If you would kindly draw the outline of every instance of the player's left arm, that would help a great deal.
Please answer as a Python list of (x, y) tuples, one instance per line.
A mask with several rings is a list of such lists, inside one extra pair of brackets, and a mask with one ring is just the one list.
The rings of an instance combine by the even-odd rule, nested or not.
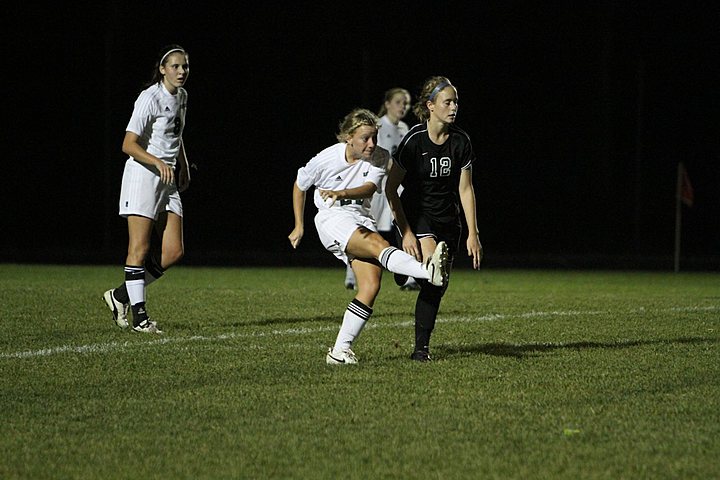
[(189, 164), (185, 150), (184, 143), (181, 137), (180, 143), (180, 147), (178, 157), (178, 164), (179, 168), (178, 177), (178, 191), (182, 192), (189, 188), (190, 180), (190, 173)]
[(459, 186), (459, 194), (468, 230), (467, 246), (468, 256), (472, 257), (473, 265), (473, 269), (479, 269), (483, 254), (483, 248), (480, 242), (476, 214), (476, 200), (472, 180), (472, 166), (461, 171)]

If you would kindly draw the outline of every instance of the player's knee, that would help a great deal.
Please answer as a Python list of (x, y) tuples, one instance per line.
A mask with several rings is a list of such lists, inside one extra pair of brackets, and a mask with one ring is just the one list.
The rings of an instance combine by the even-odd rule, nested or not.
[(378, 253), (387, 248), (391, 246), (389, 242), (379, 234), (375, 233), (371, 238), (374, 248)]
[(184, 256), (184, 249), (181, 247), (173, 247), (171, 248), (167, 248), (162, 252), (163, 263), (165, 263), (165, 269), (179, 262)]

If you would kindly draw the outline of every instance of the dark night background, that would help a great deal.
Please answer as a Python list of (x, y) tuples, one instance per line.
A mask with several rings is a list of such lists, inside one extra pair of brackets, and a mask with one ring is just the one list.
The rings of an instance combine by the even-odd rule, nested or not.
[(319, 245), (312, 220), (314, 209), (310, 201), (306, 209), (306, 236), (298, 252), (291, 249), (286, 237), (292, 228), (291, 189), (297, 168), (333, 141), (339, 119), (357, 105), (377, 111), (386, 88), (403, 85), (415, 95), (428, 75), (447, 75), (458, 88), (461, 104), (458, 125), (470, 134), (478, 159), (474, 172), (481, 240), (486, 251), (484, 266), (612, 267), (673, 269), (676, 165), (684, 161), (695, 191), (695, 205), (682, 208), (682, 268), (720, 270), (720, 94), (718, 88), (719, 7), (714, 3), (610, 1), (482, 2), (470, 8), (466, 2), (355, 2), (236, 5), (158, 2), (142, 5), (102, 3), (44, 8), (18, 5), (6, 8), (4, 91), (6, 96), (3, 205), (5, 209), (0, 261), (123, 264), (127, 242), (126, 225), (116, 212), (124, 158), (120, 147), (134, 101), (150, 74), (158, 51), (167, 43), (180, 43), (190, 52), (191, 73), (185, 139), (189, 160), (199, 166), (184, 197), (187, 265), (341, 265)]

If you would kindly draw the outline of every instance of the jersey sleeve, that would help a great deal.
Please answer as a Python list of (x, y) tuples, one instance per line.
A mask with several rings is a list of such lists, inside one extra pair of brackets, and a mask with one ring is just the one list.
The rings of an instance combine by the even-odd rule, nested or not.
[(371, 182), (375, 184), (377, 188), (376, 193), (383, 193), (383, 180), (386, 174), (386, 169), (384, 168), (371, 165), (368, 171), (366, 182)]
[(398, 149), (393, 157), (393, 165), (397, 165), (403, 169), (404, 171), (408, 171), (408, 162), (412, 156), (411, 152), (411, 148), (407, 141), (407, 136), (401, 142)]
[(475, 154), (472, 147), (471, 141), (468, 135), (464, 134), (466, 142), (465, 141), (464, 148), (462, 154), (462, 165), (461, 169), (466, 170), (471, 168), (476, 159)]
[(316, 184), (319, 179), (319, 170), (317, 157), (314, 157), (304, 166), (298, 169), (296, 180), (298, 187), (301, 191), (307, 191), (311, 187)]
[(152, 97), (145, 90), (136, 100), (131, 118), (125, 130), (136, 134), (141, 137), (146, 127), (151, 121), (154, 114), (154, 102), (152, 102)]

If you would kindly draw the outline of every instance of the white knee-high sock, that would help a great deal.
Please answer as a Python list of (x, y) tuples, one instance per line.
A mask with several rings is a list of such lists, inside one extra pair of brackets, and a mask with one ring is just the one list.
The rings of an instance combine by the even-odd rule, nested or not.
[(343, 318), (343, 321), (334, 346), (335, 351), (345, 350), (351, 347), (353, 342), (359, 335), (372, 314), (373, 309), (354, 298), (347, 308)]
[[(157, 280), (163, 275), (165, 270), (163, 269), (155, 257), (151, 257), (146, 261), (144, 270), (145, 274), (144, 278), (146, 287)], [(113, 294), (114, 298), (124, 304), (130, 303), (128, 290), (126, 281), (116, 288)], [(132, 281), (138, 280), (133, 275)], [(141, 268), (139, 267), (130, 267), (133, 268)], [(143, 302), (145, 297), (143, 295)]]
[(411, 277), (425, 279), (429, 279), (429, 275), (424, 265), (413, 257), (402, 250), (391, 246), (382, 250), (378, 258), (379, 261), (383, 267), (392, 272)]
[(126, 279), (125, 283), (129, 299), (131, 305), (136, 305), (145, 302), (145, 267), (125, 266), (125, 275)]

